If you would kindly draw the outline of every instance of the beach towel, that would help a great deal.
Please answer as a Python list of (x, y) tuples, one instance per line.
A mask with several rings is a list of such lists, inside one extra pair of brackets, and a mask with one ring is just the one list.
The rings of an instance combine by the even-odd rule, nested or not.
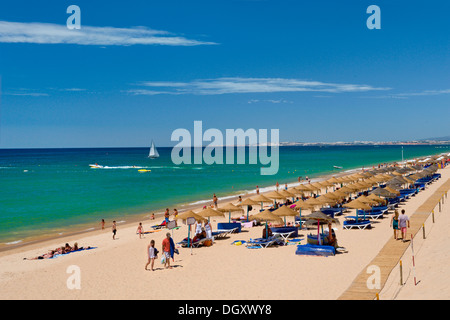
[(172, 238), (170, 238), (170, 255), (173, 260), (174, 260), (174, 253), (175, 253), (179, 254), (178, 249), (175, 248), (175, 244)]

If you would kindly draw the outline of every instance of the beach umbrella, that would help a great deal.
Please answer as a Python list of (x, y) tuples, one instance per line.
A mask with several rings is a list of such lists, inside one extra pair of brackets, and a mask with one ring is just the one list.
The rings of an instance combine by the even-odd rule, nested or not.
[(334, 197), (333, 196), (331, 197), (328, 196), (328, 194), (324, 195), (323, 195), (316, 198), (316, 200), (322, 204), (327, 204), (332, 205), (336, 204), (337, 200), (332, 198)]
[(321, 191), (322, 188), (327, 188), (324, 186), (319, 182), (314, 182), (316, 183), (312, 183), (311, 186), (315, 188), (317, 191)]
[(400, 195), (400, 192), (394, 188), (393, 184), (392, 186), (386, 186), (384, 189), (389, 192), (398, 196)]
[(380, 203), (386, 203), (386, 200), (383, 199), (374, 194), (370, 194), (367, 198), (374, 200)]
[(302, 215), (302, 209), (305, 209), (313, 211), (314, 210), (314, 206), (300, 199), (294, 203), (295, 207), (295, 209), (299, 209), (300, 225), (300, 230), (302, 226), (302, 219), (301, 221)]
[(266, 238), (268, 237), (268, 233), (267, 231), (268, 227), (267, 225), (268, 221), (281, 222), (283, 222), (283, 220), (278, 216), (272, 213), (270, 210), (267, 209), (263, 211), (258, 213), (258, 214), (252, 216), (252, 220), (253, 219), (266, 222), (266, 227), (265, 225), (266, 231)]
[(249, 216), (249, 206), (252, 206), (258, 204), (258, 202), (253, 200), (249, 198), (246, 198), (246, 199), (242, 201), (242, 202), (238, 204), (238, 206), (242, 206), (246, 205), (247, 207), (247, 221), (250, 221), (248, 220)]
[[(177, 217), (175, 217), (175, 220), (181, 219), (182, 220), (186, 220), (189, 218), (194, 218), (196, 221), (201, 222), (209, 220), (197, 214), (191, 210), (188, 211), (184, 212), (177, 215)], [(191, 227), (189, 224), (188, 229), (188, 248), (190, 245), (190, 235)]]
[(264, 195), (268, 198), (273, 199), (277, 200), (275, 199), (285, 199), (285, 196), (284, 196), (277, 191), (271, 191)]
[(314, 197), (308, 199), (304, 202), (307, 204), (313, 207), (320, 206), (321, 206), (324, 204), (321, 202), (316, 198), (312, 198)]
[(223, 212), (221, 212), (211, 208), (212, 207), (206, 207), (208, 208), (204, 209), (197, 213), (199, 215), (203, 217), (208, 218), (208, 222), (210, 218), (210, 217), (217, 216), (224, 216)]
[(278, 193), (286, 198), (290, 197), (292, 198), (296, 197), (294, 196), (296, 195), (286, 190), (282, 190), (278, 191)]
[(326, 181), (334, 185), (335, 184), (340, 183), (340, 181), (335, 177), (333, 177), (331, 178)]
[(191, 210), (178, 214), (175, 218), (175, 220), (181, 219), (182, 220), (186, 220), (191, 217), (200, 222), (202, 221), (206, 221), (208, 220), (199, 215)]
[(317, 223), (318, 229), (317, 228), (318, 233), (317, 238), (318, 236), (318, 241), (319, 245), (321, 245), (320, 228), (320, 223), (326, 222), (327, 223), (332, 223), (339, 224), (339, 220), (332, 218), (325, 214), (320, 211), (316, 211), (314, 212), (313, 212), (309, 215), (303, 217), (302, 219), (306, 221), (310, 220), (314, 220), (318, 222)]
[(385, 188), (380, 188), (380, 187), (370, 192), (371, 194), (375, 194), (375, 195), (384, 197), (389, 198), (395, 198), (396, 196), (396, 194), (388, 191), (389, 190), (385, 190)]
[(311, 191), (307, 186), (307, 184), (300, 184), (299, 186), (293, 187), (296, 189), (300, 191)]
[(270, 199), (263, 195), (259, 195), (249, 198), (254, 201), (260, 202), (261, 204), (261, 211), (263, 208), (263, 203), (266, 202), (266, 203), (268, 202), (272, 203), (273, 201), (274, 200)]
[(358, 211), (359, 209), (364, 210), (364, 220), (365, 218), (365, 211), (367, 210), (371, 210), (371, 207), (368, 205), (362, 202), (357, 199), (356, 199), (352, 201), (343, 205), (343, 207), (352, 208), (352, 209), (356, 209), (356, 221), (358, 221)]
[(284, 217), (284, 222), (286, 227), (286, 217), (289, 216), (297, 216), (297, 212), (289, 208), (289, 207), (285, 205), (281, 207), (272, 212), (273, 214), (278, 216), (280, 217)]
[(372, 205), (378, 204), (378, 201), (377, 201), (373, 199), (371, 199), (363, 195), (360, 196), (356, 199), (359, 200), (359, 201), (369, 205), (370, 206), (374, 206)]
[(233, 203), (228, 203), (224, 205), (222, 207), (222, 205), (216, 210), (223, 212), (229, 212), (229, 222), (231, 222), (231, 212), (235, 212), (239, 211), (241, 212), (245, 211), (241, 208), (232, 204)]

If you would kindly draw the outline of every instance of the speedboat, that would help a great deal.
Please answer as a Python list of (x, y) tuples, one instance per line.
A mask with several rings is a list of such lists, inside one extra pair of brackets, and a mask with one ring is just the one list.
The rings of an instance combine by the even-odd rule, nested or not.
[(105, 167), (97, 164), (90, 164), (89, 166), (92, 168), (103, 168)]

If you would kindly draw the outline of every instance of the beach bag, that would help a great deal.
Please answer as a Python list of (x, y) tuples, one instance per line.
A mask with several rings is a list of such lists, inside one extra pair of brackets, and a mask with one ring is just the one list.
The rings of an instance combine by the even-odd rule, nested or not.
[(164, 254), (161, 259), (161, 264), (165, 264), (166, 262), (166, 258)]

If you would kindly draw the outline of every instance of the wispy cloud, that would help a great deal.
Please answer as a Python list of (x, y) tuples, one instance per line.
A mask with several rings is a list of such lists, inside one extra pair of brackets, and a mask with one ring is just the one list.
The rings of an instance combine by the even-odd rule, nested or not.
[(418, 92), (403, 93), (395, 94), (395, 96), (401, 97), (420, 96), (429, 96), (433, 95), (450, 94), (450, 89), (445, 89), (441, 90), (426, 90)]
[(24, 43), (47, 44), (66, 44), (89, 45), (112, 46), (150, 45), (183, 46), (212, 45), (216, 43), (189, 39), (175, 35), (166, 31), (155, 30), (144, 27), (123, 28), (83, 26), (78, 30), (69, 30), (65, 25), (61, 25), (46, 23), (31, 23), (0, 21), (0, 43)]
[(247, 102), (250, 104), (251, 104), (263, 102), (274, 103), (274, 104), (287, 103), (291, 104), (294, 102), (283, 99), (272, 99), (262, 100), (256, 99), (252, 99)]
[(444, 89), (440, 90), (426, 90), (413, 92), (401, 93), (393, 93), (388, 95), (370, 96), (366, 96), (362, 98), (365, 98), (386, 99), (409, 99), (410, 97), (429, 96), (434, 96), (446, 94), (450, 94), (450, 89)]
[(50, 95), (46, 93), (34, 92), (25, 92), (19, 93), (9, 92), (5, 92), (4, 95), (11, 96), (22, 96), (37, 97), (41, 97), (48, 96)]
[[(390, 88), (382, 88), (365, 85), (328, 83), (316, 81), (294, 79), (274, 78), (252, 78), (231, 77), (224, 78), (197, 80), (190, 82), (143, 82), (139, 85), (146, 88), (128, 90), (127, 93), (139, 95), (173, 94), (177, 95), (182, 94), (215, 95), (223, 94), (242, 93), (264, 93), (287, 92), (326, 92), (331, 93), (360, 92), (384, 90), (390, 90)], [(159, 88), (157, 90), (147, 88)]]

